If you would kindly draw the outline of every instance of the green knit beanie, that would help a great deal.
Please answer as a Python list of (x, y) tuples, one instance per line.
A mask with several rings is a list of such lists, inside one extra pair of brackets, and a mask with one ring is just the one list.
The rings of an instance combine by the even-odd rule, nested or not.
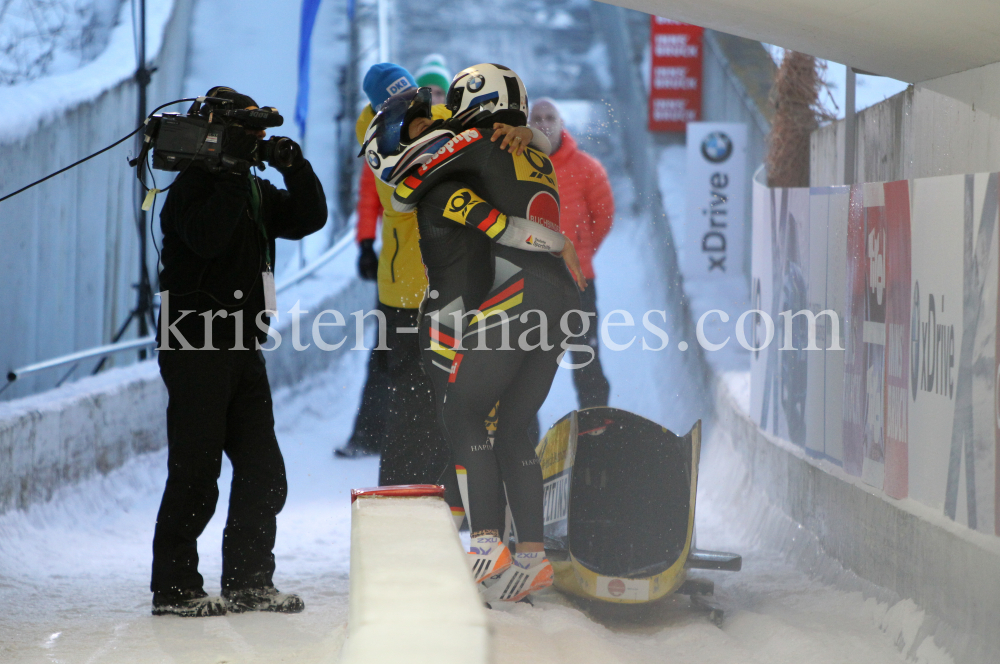
[(451, 81), (451, 75), (445, 64), (445, 58), (439, 54), (432, 54), (425, 57), (421, 66), (416, 73), (416, 77), (417, 86), (420, 87), (435, 85), (446, 91), (449, 89)]

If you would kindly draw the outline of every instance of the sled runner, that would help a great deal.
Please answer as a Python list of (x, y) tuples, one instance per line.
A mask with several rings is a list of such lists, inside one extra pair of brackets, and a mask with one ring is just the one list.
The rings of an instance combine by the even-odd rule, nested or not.
[(546, 553), (555, 570), (555, 586), (566, 593), (607, 602), (634, 604), (652, 602), (676, 591), (696, 597), (712, 593), (711, 582), (687, 577), (687, 569), (740, 570), (742, 560), (738, 554), (697, 550), (694, 545), (694, 521), (701, 439), (700, 419), (685, 436), (678, 436), (652, 421), (618, 408), (599, 407), (570, 412), (550, 429), (537, 447), (544, 483), (544, 532)]

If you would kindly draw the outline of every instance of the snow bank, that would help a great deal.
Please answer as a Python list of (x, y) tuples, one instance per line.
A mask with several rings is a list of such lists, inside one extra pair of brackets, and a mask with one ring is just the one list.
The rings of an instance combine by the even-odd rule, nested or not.
[(482, 663), (490, 661), (491, 644), (486, 612), (471, 578), (464, 552), (448, 508), (440, 497), (359, 497), (353, 502), (350, 567), (349, 635), (341, 655), (340, 664), (378, 664), (401, 661), (417, 664)]
[[(137, 69), (136, 50), (131, 11), (132, 3), (124, 2), (121, 7), (117, 24), (103, 53), (86, 65), (72, 72), (40, 78), (11, 86), (0, 86), (0, 106), (3, 122), (0, 122), (0, 144), (11, 143), (25, 138), (43, 123), (57, 118), (82, 104), (93, 102), (106, 91), (131, 78)], [(146, 50), (148, 60), (153, 61), (160, 52), (169, 20), (174, 10), (175, 0), (146, 0)]]

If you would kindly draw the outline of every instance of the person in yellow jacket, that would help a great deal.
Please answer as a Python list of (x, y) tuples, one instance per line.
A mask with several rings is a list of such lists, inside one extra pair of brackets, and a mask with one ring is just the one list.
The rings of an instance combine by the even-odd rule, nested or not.
[[(423, 371), (417, 327), (419, 308), (427, 289), (427, 279), (420, 252), (416, 213), (397, 213), (391, 204), (393, 189), (373, 176), (369, 168), (363, 168), (358, 207), (359, 276), (378, 280), (378, 308), (385, 317), (387, 350), (373, 350), (369, 363), (368, 376), (353, 435), (346, 445), (336, 450), (337, 456), (352, 457), (381, 452), (379, 484), (440, 483), (442, 470), (448, 466), (450, 454), (437, 426), (431, 381)], [(400, 65), (381, 63), (373, 66), (365, 76), (363, 88), (370, 102), (361, 112), (356, 125), (357, 137), (360, 145), (379, 106), (390, 96), (417, 85), (412, 76)], [(522, 151), (531, 139), (530, 129), (506, 127), (497, 133), (505, 149)], [(378, 216), (382, 217), (382, 252), (376, 257), (373, 247)], [(442, 104), (432, 107), (432, 120), (448, 120), (452, 115)], [(517, 135), (517, 142), (509, 141)]]
[[(392, 188), (375, 179), (368, 168), (362, 168), (359, 193), (357, 236), (360, 250), (358, 267), (361, 278), (378, 279), (378, 308), (385, 320), (387, 350), (372, 349), (369, 361), (368, 374), (353, 434), (346, 445), (335, 451), (337, 456), (350, 458), (381, 452), (379, 484), (386, 485), (434, 482), (447, 463), (449, 453), (436, 425), (432, 386), (422, 369), (417, 328), (418, 309), (426, 291), (427, 281), (420, 253), (416, 214), (395, 212), (391, 204)], [(400, 65), (381, 63), (372, 67), (365, 76), (363, 88), (370, 103), (361, 112), (356, 127), (359, 145), (378, 108), (392, 94), (416, 86), (413, 77)], [(382, 219), (381, 256), (376, 256), (374, 247), (378, 217)], [(435, 119), (447, 120), (451, 115), (442, 105), (434, 108)]]

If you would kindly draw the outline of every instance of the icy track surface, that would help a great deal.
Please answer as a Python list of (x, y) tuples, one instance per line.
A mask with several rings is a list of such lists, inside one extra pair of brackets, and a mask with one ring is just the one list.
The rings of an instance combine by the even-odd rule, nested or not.
[[(165, 452), (138, 457), (112, 474), (63, 490), (48, 504), (0, 516), (0, 660), (0, 661), (80, 663), (187, 662), (336, 662), (346, 629), (349, 558), (349, 488), (376, 483), (377, 460), (335, 461), (330, 450), (348, 437), (363, 378), (366, 353), (352, 352), (335, 370), (275, 395), (277, 431), (285, 456), (289, 482), (288, 503), (279, 517), (276, 584), (281, 589), (301, 593), (308, 607), (302, 615), (248, 614), (206, 619), (152, 618), (148, 582), (153, 525), (165, 477)], [(728, 612), (721, 630), (691, 608), (685, 597), (637, 610), (626, 607), (582, 607), (551, 591), (541, 595), (535, 605), (491, 612), (497, 663), (515, 661), (578, 664), (654, 662), (730, 663), (734, 662), (871, 664), (904, 661), (893, 642), (905, 642), (922, 615), (905, 602), (893, 607), (811, 580), (769, 545), (766, 535), (780, 519), (748, 491), (723, 434), (707, 441), (698, 509), (699, 544), (744, 553), (744, 571), (736, 574), (715, 573), (717, 601)], [(628, 351), (604, 353), (615, 406), (629, 407), (676, 427), (692, 417), (696, 404), (684, 403), (679, 358), (675, 339), (672, 350), (656, 353), (641, 350), (638, 340)], [(641, 222), (622, 218), (598, 258), (602, 311), (624, 307), (638, 320), (664, 296), (654, 279), (642, 269), (615, 272), (618, 265), (652, 265)], [(221, 538), (230, 478), (228, 464), (220, 481), (220, 506), (200, 542), (201, 568), (208, 592), (218, 592)], [(576, 404), (568, 373), (561, 371), (541, 415), (543, 428)]]

